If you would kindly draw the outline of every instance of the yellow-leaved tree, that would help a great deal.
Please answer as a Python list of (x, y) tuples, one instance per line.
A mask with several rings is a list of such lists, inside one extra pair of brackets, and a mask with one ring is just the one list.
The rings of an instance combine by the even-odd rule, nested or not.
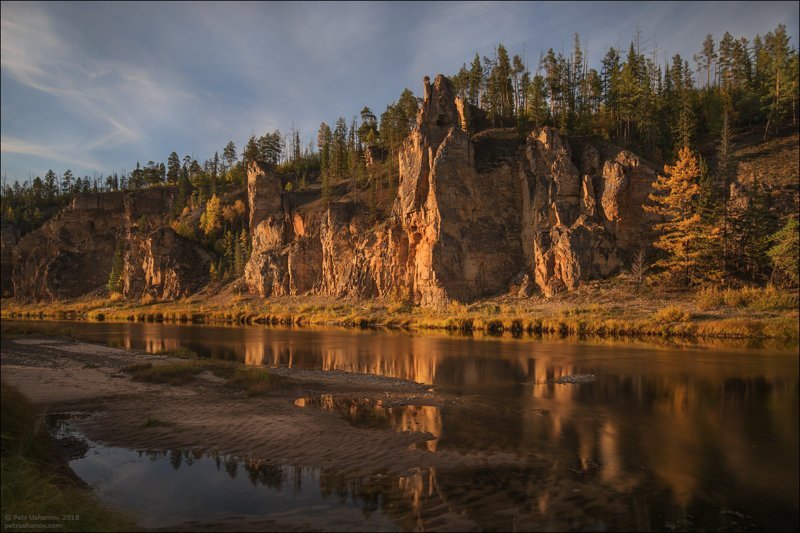
[(709, 278), (702, 267), (709, 242), (719, 238), (719, 229), (703, 220), (698, 212), (696, 201), (701, 192), (699, 181), (701, 169), (697, 159), (690, 149), (686, 146), (679, 150), (678, 159), (674, 165), (665, 165), (664, 170), (665, 175), (660, 175), (652, 185), (658, 193), (648, 195), (653, 204), (643, 206), (646, 211), (659, 215), (662, 221), (656, 224), (653, 229), (660, 234), (652, 246), (665, 252), (665, 256), (652, 265), (664, 269), (664, 272), (686, 286)]
[(207, 236), (213, 236), (222, 229), (221, 223), (222, 215), (222, 210), (220, 200), (215, 194), (206, 202), (206, 208), (200, 219), (200, 227)]

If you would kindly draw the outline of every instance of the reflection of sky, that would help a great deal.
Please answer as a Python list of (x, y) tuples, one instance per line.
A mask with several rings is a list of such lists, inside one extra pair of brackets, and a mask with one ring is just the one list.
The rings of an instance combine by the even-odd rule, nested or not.
[(213, 457), (205, 456), (192, 459), (190, 465), (183, 459), (176, 470), (172, 463), (170, 454), (150, 456), (126, 449), (101, 446), (93, 449), (83, 458), (72, 461), (70, 465), (79, 476), (92, 486), (101, 498), (115, 506), (133, 513), (144, 527), (164, 527), (192, 520), (210, 521), (236, 516), (256, 516), (267, 519), (273, 514), (285, 518), (293, 516), (302, 521), (302, 512), (313, 508), (318, 520), (329, 512), (333, 524), (349, 520), (355, 523), (385, 528), (392, 525), (377, 512), (368, 519), (360, 512), (361, 504), (355, 497), (344, 502), (333, 496), (324, 497), (320, 487), (320, 475), (317, 469), (280, 467), (282, 481), (279, 487), (253, 483), (241, 464), (232, 478), (226, 470), (225, 458), (219, 466)]
[[(436, 407), (410, 406), (387, 408), (367, 402), (354, 407), (378, 412), (368, 421), (382, 417), (387, 427), (399, 431), (427, 431), (437, 438), (428, 441), (429, 452), (502, 452), (525, 458), (544, 458), (557, 472), (554, 490), (528, 492), (528, 496), (545, 514), (564, 502), (577, 481), (609, 490), (616, 495), (664, 490), (683, 515), (697, 502), (751, 507), (749, 515), (761, 510), (764, 524), (780, 525), (781, 513), (798, 508), (800, 464), (798, 456), (798, 360), (796, 354), (689, 348), (670, 350), (639, 345), (615, 346), (486, 340), (374, 332), (288, 330), (152, 324), (73, 324), (69, 326), (95, 332), (99, 340), (110, 340), (139, 348), (184, 345), (204, 355), (237, 359), (251, 364), (371, 372), (432, 383), (455, 400)], [(598, 381), (584, 385), (559, 385), (552, 381), (563, 374), (594, 373)]]

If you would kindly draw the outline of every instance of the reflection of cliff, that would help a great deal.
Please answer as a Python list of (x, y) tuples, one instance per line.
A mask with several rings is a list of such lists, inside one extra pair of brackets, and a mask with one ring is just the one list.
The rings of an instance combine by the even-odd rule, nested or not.
[(385, 406), (381, 400), (372, 400), (365, 398), (337, 397), (330, 394), (323, 394), (319, 396), (298, 398), (294, 403), (299, 407), (313, 407), (325, 410), (338, 412), (351, 424), (357, 427), (375, 429), (390, 428), (398, 432), (410, 432), (429, 433), (434, 437), (425, 442), (426, 450), (436, 452), (437, 440), (442, 434), (442, 421), (439, 408), (435, 406), (423, 405), (401, 405)]

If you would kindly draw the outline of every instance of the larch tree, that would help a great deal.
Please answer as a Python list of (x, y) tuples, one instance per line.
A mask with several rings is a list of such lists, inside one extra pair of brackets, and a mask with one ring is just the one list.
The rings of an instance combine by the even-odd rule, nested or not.
[(660, 175), (652, 185), (657, 192), (649, 196), (652, 203), (644, 206), (645, 211), (658, 215), (663, 220), (653, 227), (660, 235), (652, 245), (665, 253), (665, 257), (654, 263), (655, 267), (664, 269), (665, 273), (678, 279), (684, 285), (695, 283), (701, 279), (700, 269), (706, 240), (715, 237), (719, 230), (703, 225), (695, 203), (702, 190), (698, 182), (701, 172), (698, 160), (689, 148), (685, 146), (679, 152), (679, 159), (673, 166), (665, 165), (664, 170), (665, 175)]

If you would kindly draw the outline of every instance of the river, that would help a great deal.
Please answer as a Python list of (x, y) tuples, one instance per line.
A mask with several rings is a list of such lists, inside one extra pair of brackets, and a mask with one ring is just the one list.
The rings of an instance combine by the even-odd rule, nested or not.
[[(735, 347), (499, 337), (481, 338), (379, 331), (291, 329), (147, 323), (66, 323), (85, 339), (153, 352), (186, 347), (202, 356), (235, 360), (251, 365), (282, 366), (378, 374), (421, 382), (458, 399), (444, 404), (386, 408), (373, 401), (337, 402), (328, 397), (300, 397), (295, 402), (299, 408), (326, 409), (358, 426), (431, 433), (425, 447), (431, 454), (453, 449), (461, 453), (510, 454), (520, 459), (520, 465), (449, 471), (426, 470), (376, 484), (371, 497), (363, 497), (366, 480), (338, 480), (345, 495), (331, 488), (332, 474), (297, 465), (273, 465), (267, 476), (272, 501), (264, 495), (242, 509), (242, 496), (232, 512), (253, 514), (260, 504), (271, 512), (302, 513), (312, 505), (324, 516), (325, 505), (356, 513), (338, 526), (348, 529), (423, 529), (443, 525), (455, 526), (455, 515), (484, 530), (600, 529), (673, 530), (700, 529), (747, 530), (797, 530), (800, 495), (798, 356), (796, 346), (785, 350)], [(185, 485), (209, 484), (209, 494), (228, 485), (208, 473), (235, 459), (167, 450), (131, 451), (108, 450), (145, 480), (165, 475), (160, 463), (178, 465), (199, 473)], [(93, 486), (109, 485), (114, 471), (85, 458), (74, 461), (73, 468)], [(597, 380), (580, 384), (558, 384), (557, 377), (591, 373)], [(122, 507), (133, 498), (118, 497), (113, 490), (100, 490), (100, 496)], [(232, 498), (208, 498), (190, 505), (204, 511)], [(182, 505), (180, 484), (168, 504), (172, 510)], [(401, 499), (405, 510), (400, 520), (391, 510)], [(201, 512), (186, 512), (183, 518), (196, 519)], [(167, 525), (156, 517), (145, 525)], [(303, 498), (282, 498), (293, 490)], [(255, 487), (258, 472), (250, 477)]]

